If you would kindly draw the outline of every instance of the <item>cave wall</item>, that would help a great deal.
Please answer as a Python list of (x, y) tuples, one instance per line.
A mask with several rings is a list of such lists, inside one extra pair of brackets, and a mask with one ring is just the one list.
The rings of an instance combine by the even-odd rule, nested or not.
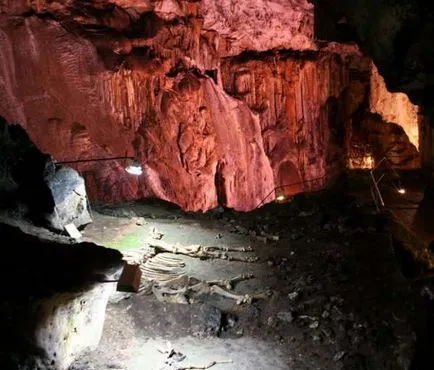
[[(78, 168), (85, 177), (90, 198), (97, 201), (114, 202), (153, 196), (173, 202), (188, 210), (205, 210), (220, 204), (240, 210), (251, 210), (265, 198), (272, 201), (274, 187), (294, 182), (302, 183), (285, 189), (287, 193), (321, 188), (347, 165), (349, 143), (361, 135), (352, 135), (354, 125), (364, 121), (357, 112), (369, 112), (368, 96), (369, 84), (365, 78), (370, 63), (355, 47), (333, 43), (319, 46), (314, 41), (314, 22), (313, 5), (304, 0), (204, 1), (104, 1), (39, 1), (22, 0), (0, 2), (0, 115), (24, 126), (40, 149), (51, 154), (59, 161), (128, 155), (138, 157), (144, 166), (144, 175), (133, 179), (123, 171), (124, 161), (80, 164)], [(378, 136), (375, 125), (365, 127), (361, 140)], [(405, 141), (405, 131), (396, 132), (397, 137)]]
[[(410, 1), (404, 0), (360, 0), (351, 2), (344, 0), (315, 0), (315, 18), (321, 20), (321, 26), (315, 30), (316, 36), (325, 41), (336, 40), (338, 34), (344, 34), (347, 41), (357, 42), (364, 53), (372, 58), (380, 73), (384, 78), (388, 91), (405, 93), (412, 102), (420, 107), (419, 116), (421, 165), (430, 172), (434, 167), (433, 100), (434, 82), (434, 54), (431, 46), (434, 35), (434, 2), (419, 0)], [(340, 24), (342, 19), (346, 20), (344, 25)]]
[(358, 43), (365, 54), (373, 59), (381, 74), (385, 79), (389, 90), (395, 92), (405, 92), (413, 102), (429, 110), (432, 100), (434, 64), (434, 54), (431, 46), (434, 33), (434, 3), (423, 0), (359, 0), (355, 1), (337, 0), (315, 0), (316, 17), (322, 19), (326, 27), (321, 27), (320, 34), (322, 40), (335, 39), (340, 20), (344, 19), (347, 39)]
[(374, 64), (371, 61), (367, 70), (369, 74), (365, 80), (360, 82), (360, 88), (364, 88), (365, 100), (365, 107), (363, 111), (353, 117), (351, 123), (347, 127), (349, 133), (348, 137), (349, 167), (355, 169), (364, 169), (371, 168), (384, 157), (388, 159), (389, 164), (398, 169), (417, 169), (421, 167), (421, 157), (419, 151), (419, 132), (421, 124), (420, 108), (412, 103), (404, 93), (393, 93), (388, 91), (384, 81)]
[(385, 121), (399, 124), (405, 131), (411, 143), (417, 148), (419, 147), (419, 135), (420, 109), (409, 100), (408, 96), (403, 93), (393, 93), (388, 91), (384, 79), (379, 73), (377, 68), (372, 63), (371, 70), (370, 93), (370, 111), (379, 114)]
[[(360, 68), (363, 58), (355, 53), (347, 55), (324, 51), (319, 53), (296, 55), (290, 52), (274, 53), (268, 55), (258, 54), (249, 57), (227, 58), (222, 61), (223, 86), (230, 94), (246, 102), (251, 110), (259, 115), (265, 151), (273, 168), (274, 178), (277, 186), (288, 186), (288, 191), (294, 187), (299, 190), (315, 190), (324, 186), (332, 176), (345, 168), (344, 129), (347, 120), (344, 101), (351, 90), (350, 68)], [(291, 167), (295, 170), (281, 170)]]

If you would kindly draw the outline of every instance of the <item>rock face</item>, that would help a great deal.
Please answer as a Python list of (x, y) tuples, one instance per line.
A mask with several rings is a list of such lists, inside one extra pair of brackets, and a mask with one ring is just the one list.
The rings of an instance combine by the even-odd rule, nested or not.
[(59, 230), (64, 230), (65, 225), (73, 223), (77, 228), (91, 223), (92, 221), (89, 211), (89, 206), (87, 200), (86, 190), (83, 178), (74, 170), (65, 166), (56, 166), (53, 173), (45, 176), (45, 181), (52, 195), (54, 203), (54, 211), (45, 215), (45, 219), (48, 223), (49, 227)]
[[(369, 112), (369, 83), (359, 77), (371, 71), (355, 46), (335, 44), (317, 45), (314, 40), (314, 6), (306, 0), (180, 1), (166, 0), (137, 2), (128, 0), (79, 2), (71, 0), (63, 2), (19, 0), (3, 2), (1, 6), (0, 31), (0, 98), (0, 114), (24, 126), (37, 146), (60, 161), (129, 155), (138, 157), (144, 168), (144, 175), (134, 179), (123, 172), (124, 162), (89, 162), (77, 167), (85, 179), (90, 198), (95, 201), (116, 202), (147, 197), (156, 197), (175, 203), (188, 210), (206, 210), (221, 205), (239, 210), (250, 210), (262, 202), (274, 200), (276, 188), (287, 194), (322, 188), (349, 163), (348, 156), (353, 156), (358, 138), (371, 137), (372, 125), (358, 133), (363, 114)], [(395, 132), (399, 140), (405, 140), (405, 132)], [(377, 145), (375, 140), (368, 139), (370, 145)], [(388, 146), (381, 144), (378, 153)]]
[(351, 63), (361, 63), (361, 57), (354, 55), (347, 58), (331, 53), (310, 54), (295, 56), (289, 52), (285, 53), (275, 53), (267, 55), (256, 55), (246, 59), (240, 58), (223, 60), (222, 67), (223, 85), (229, 93), (245, 101), (253, 112), (259, 115), (265, 150), (272, 166), (276, 185), (284, 188), (284, 193), (318, 189), (326, 184), (329, 176), (338, 172), (345, 166), (344, 139), (344, 130), (345, 118), (342, 110), (346, 92), (350, 84), (349, 67)]
[(412, 104), (407, 96), (403, 93), (391, 93), (388, 91), (383, 78), (379, 74), (376, 66), (372, 65), (371, 74), (370, 109), (371, 112), (379, 114), (385, 121), (399, 124), (405, 131), (411, 143), (417, 148), (419, 147), (419, 126), (420, 122), (419, 111), (419, 107)]
[(2, 299), (0, 306), (0, 312), (3, 318), (0, 322), (0, 334), (3, 344), (0, 350), (0, 365), (2, 369), (37, 369), (65, 370), (77, 356), (96, 347), (101, 336), (105, 314), (105, 310), (109, 295), (116, 288), (116, 281), (122, 272), (123, 262), (120, 252), (104, 248), (91, 243), (82, 243), (74, 245), (67, 245), (45, 241), (23, 233), (18, 229), (10, 226), (0, 225), (0, 237), (4, 246), (0, 269), (2, 277), (9, 284), (3, 284), (1, 289)]
[(363, 103), (368, 108), (363, 112), (354, 115), (350, 126), (348, 138), (348, 145), (350, 156), (350, 168), (366, 169), (371, 168), (385, 156), (395, 168), (406, 169), (415, 169), (420, 167), (420, 156), (418, 151), (419, 143), (419, 128), (421, 121), (419, 114), (419, 107), (411, 103), (406, 95), (402, 93), (390, 93), (385, 86), (383, 78), (379, 75), (375, 65), (370, 64), (365, 71), (367, 78), (358, 82), (359, 89), (364, 85), (365, 99)]
[[(336, 26), (344, 21), (354, 33), (352, 39), (360, 44), (363, 51), (373, 59), (381, 74), (385, 79), (389, 89), (406, 93), (414, 103), (421, 105), (430, 110), (433, 85), (434, 61), (434, 54), (430, 45), (434, 35), (434, 3), (421, 0), (410, 1), (396, 0), (361, 0), (354, 2), (343, 0), (317, 0), (316, 18), (330, 21), (325, 23)], [(328, 27), (323, 29), (322, 40), (334, 34), (335, 29)]]
[[(372, 58), (380, 73), (384, 78), (388, 89), (394, 92), (402, 92), (408, 95), (412, 101), (421, 107), (417, 112), (413, 109), (409, 109), (409, 101), (401, 94), (387, 94), (382, 80), (374, 67), (371, 101), (371, 108), (373, 112), (383, 115), (385, 121), (396, 123), (403, 127), (410, 139), (411, 143), (420, 149), (422, 165), (426, 167), (433, 167), (432, 154), (434, 150), (432, 122), (432, 103), (434, 54), (429, 46), (434, 34), (434, 4), (420, 0), (412, 1), (391, 0), (386, 1), (366, 0), (351, 2), (340, 0), (317, 0), (315, 8), (315, 17), (318, 23), (317, 32), (322, 40), (335, 40), (338, 35), (359, 44), (364, 53)], [(420, 130), (421, 135), (416, 135), (416, 130)], [(398, 106), (404, 107), (404, 113)]]
[(218, 31), (219, 39), (218, 51), (220, 56), (237, 55), (246, 50), (264, 51), (276, 49), (287, 50), (317, 50), (314, 40), (314, 18), (313, 5), (306, 0), (258, 0), (250, 1), (224, 0), (220, 1), (206, 0), (201, 2), (199, 13), (203, 18), (203, 29)]
[(35, 221), (56, 230), (63, 231), (66, 224), (73, 223), (77, 227), (86, 225), (92, 221), (90, 216), (84, 181), (75, 170), (62, 166), (57, 165), (53, 162), (51, 157), (43, 153), (32, 143), (24, 129), (17, 125), (8, 125), (4, 119), (0, 116), (0, 174), (1, 178), (0, 187), (0, 208), (15, 208), (20, 205), (25, 207), (28, 215)]

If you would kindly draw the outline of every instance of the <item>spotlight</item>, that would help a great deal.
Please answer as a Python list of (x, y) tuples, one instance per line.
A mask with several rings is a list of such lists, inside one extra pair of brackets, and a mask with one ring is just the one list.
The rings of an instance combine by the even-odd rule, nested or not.
[(284, 195), (280, 195), (276, 197), (277, 202), (278, 201), (282, 201), (285, 200), (285, 196)]
[(135, 160), (124, 169), (130, 174), (135, 175), (137, 176), (142, 175), (143, 172), (142, 167), (139, 161)]
[(397, 192), (398, 190), (398, 193), (403, 194), (407, 193), (405, 192), (407, 191), (403, 188), (398, 188)]
[(91, 162), (103, 161), (118, 160), (125, 160), (129, 159), (132, 160), (131, 164), (124, 168), (130, 174), (138, 176), (142, 174), (143, 172), (142, 167), (140, 163), (136, 158), (132, 157), (124, 156), (126, 157), (114, 157), (104, 158), (86, 159), (82, 159), (67, 161), (59, 161), (61, 162), (56, 161), (57, 164), (73, 164)]

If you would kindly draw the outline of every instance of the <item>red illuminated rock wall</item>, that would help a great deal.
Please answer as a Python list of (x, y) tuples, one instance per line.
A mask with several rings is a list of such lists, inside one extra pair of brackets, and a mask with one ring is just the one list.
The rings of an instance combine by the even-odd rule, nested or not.
[(325, 52), (300, 55), (278, 52), (265, 55), (258, 54), (245, 58), (229, 58), (224, 60), (222, 64), (223, 83), (226, 91), (247, 103), (251, 110), (259, 116), (265, 150), (273, 169), (276, 185), (285, 186), (285, 190), (294, 191), (318, 189), (327, 183), (329, 175), (335, 174), (345, 166), (344, 139), (343, 131), (346, 120), (344, 109), (345, 97), (350, 89), (350, 63), (355, 62), (358, 68), (362, 58), (356, 54), (345, 56), (325, 51)]
[(60, 161), (128, 155), (138, 157), (144, 166), (144, 175), (133, 179), (122, 170), (123, 162), (96, 162), (78, 166), (86, 179), (89, 195), (93, 201), (115, 202), (153, 196), (173, 202), (188, 210), (205, 210), (220, 204), (240, 210), (252, 209), (271, 193), (267, 200), (273, 200), (275, 186), (299, 183), (284, 190), (288, 193), (321, 188), (345, 166), (348, 141), (348, 128), (352, 126), (354, 112), (365, 102), (367, 88), (358, 77), (368, 64), (355, 48), (334, 44), (319, 49), (313, 41), (313, 6), (305, 0), (205, 1), (96, 1), (85, 4), (79, 1), (0, 1), (0, 115), (23, 125), (37, 145)]

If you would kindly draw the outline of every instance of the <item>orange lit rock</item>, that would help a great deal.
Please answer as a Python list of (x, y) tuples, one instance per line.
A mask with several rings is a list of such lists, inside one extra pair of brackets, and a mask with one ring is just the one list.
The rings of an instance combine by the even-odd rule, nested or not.
[[(102, 201), (119, 201), (149, 196), (155, 196), (178, 204), (189, 210), (208, 209), (217, 205), (220, 198), (221, 204), (241, 210), (253, 209), (274, 187), (272, 171), (264, 151), (259, 121), (245, 104), (228, 96), (213, 80), (197, 71), (183, 68), (176, 70), (171, 60), (131, 57), (125, 67), (121, 65), (115, 70), (107, 70), (93, 44), (83, 39), (79, 40), (55, 22), (29, 18), (18, 24), (9, 24), (4, 29), (4, 44), (16, 46), (3, 53), (2, 63), (4, 67), (3, 88), (5, 97), (17, 103), (2, 106), (2, 112), (9, 120), (19, 121), (42, 150), (50, 153), (59, 160), (130, 155), (137, 154), (145, 168), (145, 175), (139, 179), (129, 177), (122, 169), (124, 163), (106, 162), (88, 163), (77, 167), (86, 178), (91, 199)], [(48, 54), (46, 45), (53, 45)], [(50, 73), (41, 72), (42, 67)]]
[(399, 124), (404, 130), (407, 135), (410, 142), (417, 148), (419, 147), (419, 107), (411, 103), (407, 95), (400, 93), (390, 93), (387, 89), (383, 77), (379, 75), (378, 71), (374, 64), (372, 64), (371, 86), (370, 97), (370, 110), (374, 113), (378, 114), (387, 122)]
[(349, 138), (349, 167), (354, 169), (373, 168), (385, 156), (395, 167), (403, 169), (412, 169), (420, 167), (420, 156), (418, 151), (419, 137), (419, 108), (411, 103), (407, 96), (401, 93), (389, 93), (383, 79), (379, 74), (375, 66), (371, 62), (369, 82), (369, 99), (367, 103), (369, 109), (352, 122)]

